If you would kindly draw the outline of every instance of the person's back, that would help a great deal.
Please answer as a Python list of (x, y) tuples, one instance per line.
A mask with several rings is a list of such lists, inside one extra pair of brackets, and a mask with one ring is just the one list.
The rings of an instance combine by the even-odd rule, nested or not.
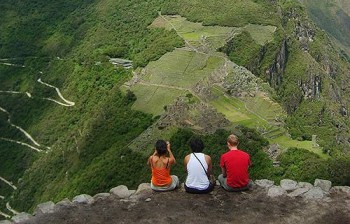
[(238, 149), (236, 150), (231, 150), (222, 155), (222, 158), (220, 162), (220, 166), (226, 166), (227, 185), (234, 188), (239, 188), (247, 186), (249, 182), (249, 177), (248, 170), (250, 163), (250, 156), (246, 153)]
[(172, 180), (170, 174), (170, 169), (169, 158), (159, 157), (156, 155), (155, 155), (150, 158), (150, 163), (152, 171), (152, 177), (151, 182), (156, 186), (162, 187), (166, 186), (170, 184)]
[(205, 171), (206, 170), (208, 170), (208, 166), (203, 153), (193, 153), (189, 155), (190, 157), (186, 167), (188, 175), (185, 183), (187, 187), (194, 188), (201, 190), (207, 189), (209, 185), (209, 180)]
[(195, 138), (190, 140), (190, 145), (192, 153), (186, 156), (184, 160), (185, 167), (188, 174), (184, 185), (186, 192), (191, 193), (197, 193), (199, 194), (204, 193), (208, 193), (214, 189), (215, 183), (215, 178), (209, 181), (212, 169), (212, 164), (211, 157), (202, 153), (204, 146), (203, 142), (199, 139)]
[(220, 184), (225, 190), (230, 191), (236, 191), (245, 190), (249, 188), (249, 175), (248, 170), (251, 163), (249, 154), (240, 150), (237, 148), (238, 142), (238, 138), (234, 135), (230, 135), (227, 140), (227, 144), (229, 151), (225, 153), (221, 156), (220, 162), (220, 166), (222, 170), (222, 174), (218, 178)]
[[(171, 165), (175, 164), (176, 162), (175, 158), (172, 153), (170, 147), (170, 143), (163, 140), (158, 140), (155, 147), (155, 151), (152, 156), (149, 157), (148, 162), (151, 168), (152, 175), (151, 182), (151, 188), (156, 191), (167, 191), (172, 190), (179, 187), (179, 182), (178, 177), (174, 175), (170, 175), (170, 169)], [(165, 155), (168, 151), (169, 157)]]

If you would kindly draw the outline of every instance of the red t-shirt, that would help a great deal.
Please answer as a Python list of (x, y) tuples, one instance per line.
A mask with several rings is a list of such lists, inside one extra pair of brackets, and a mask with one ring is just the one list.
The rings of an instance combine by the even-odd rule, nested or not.
[(247, 186), (249, 182), (249, 177), (248, 170), (250, 163), (250, 157), (247, 153), (240, 150), (230, 150), (222, 155), (220, 161), (220, 166), (226, 168), (227, 178), (227, 185), (234, 188), (238, 188)]

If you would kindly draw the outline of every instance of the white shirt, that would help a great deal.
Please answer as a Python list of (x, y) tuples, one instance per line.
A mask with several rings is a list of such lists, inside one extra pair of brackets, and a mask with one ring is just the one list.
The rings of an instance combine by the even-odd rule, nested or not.
[[(187, 165), (187, 171), (188, 175), (185, 183), (187, 187), (194, 188), (199, 190), (203, 190), (207, 189), (209, 185), (209, 181), (205, 171), (204, 172), (203, 166), (207, 172), (208, 168), (208, 165), (205, 159), (205, 155), (202, 153), (196, 153), (194, 154), (198, 157), (196, 158), (193, 154), (190, 154), (190, 158)], [(198, 160), (199, 158), (200, 162)], [(200, 163), (201, 161), (202, 165)]]

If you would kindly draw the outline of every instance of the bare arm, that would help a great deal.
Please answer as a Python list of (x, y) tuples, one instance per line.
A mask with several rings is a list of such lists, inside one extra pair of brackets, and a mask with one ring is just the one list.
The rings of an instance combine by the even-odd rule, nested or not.
[(222, 173), (224, 178), (228, 177), (227, 176), (226, 169), (225, 167), (221, 167)]
[(175, 157), (174, 157), (172, 152), (171, 151), (170, 142), (167, 142), (167, 148), (169, 155), (169, 160), (170, 164), (176, 164), (176, 160)]
[(187, 155), (184, 159), (184, 166), (186, 173), (187, 171), (187, 165), (189, 161), (190, 155)]
[(208, 166), (207, 174), (210, 175), (212, 174), (212, 161), (210, 156), (206, 155), (205, 154), (205, 159)]
[(151, 165), (151, 162), (152, 156), (150, 156), (147, 161), (147, 165)]

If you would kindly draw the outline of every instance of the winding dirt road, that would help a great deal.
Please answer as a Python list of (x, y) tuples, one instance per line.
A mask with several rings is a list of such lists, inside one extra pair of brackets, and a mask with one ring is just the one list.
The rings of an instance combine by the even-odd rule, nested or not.
[(4, 217), (9, 219), (10, 217), (11, 219), (11, 216), (5, 213), (0, 211), (0, 215)]
[(63, 106), (74, 106), (75, 104), (75, 102), (70, 101), (64, 98), (61, 93), (59, 89), (60, 88), (58, 88), (54, 86), (49, 84), (42, 81), (40, 77), (37, 81), (42, 84), (51, 88), (54, 88), (60, 98), (61, 99), (66, 103), (62, 103), (57, 101), (50, 98), (43, 98), (54, 102), (55, 102)]
[(6, 203), (6, 208), (15, 215), (19, 214), (20, 212), (17, 211), (10, 206), (9, 202)]
[[(14, 184), (13, 186), (13, 183), (0, 176), (0, 180), (2, 181), (11, 187), (15, 190), (17, 190), (17, 188)], [(4, 199), (3, 197), (2, 199)]]
[[(15, 125), (11, 122), (10, 113), (5, 109), (1, 107), (0, 106), (0, 111), (1, 111), (7, 114), (8, 116), (8, 118), (7, 122), (13, 127), (14, 127), (24, 134), (33, 144), (39, 147), (42, 146), (36, 141), (35, 141), (33, 137), (27, 132), (22, 128), (16, 125)], [(0, 139), (5, 141), (12, 142), (26, 146), (35, 150), (36, 151), (41, 152), (43, 151), (33, 146), (26, 143), (10, 139), (6, 138), (0, 137)]]

